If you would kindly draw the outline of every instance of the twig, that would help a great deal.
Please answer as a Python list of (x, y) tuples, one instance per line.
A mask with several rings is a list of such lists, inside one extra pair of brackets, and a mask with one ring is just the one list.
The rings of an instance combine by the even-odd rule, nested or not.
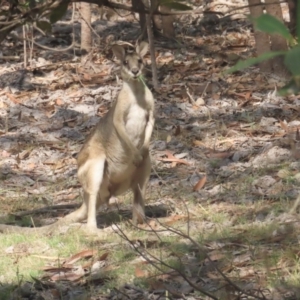
[[(207, 249), (198, 244), (195, 240), (191, 238), (189, 234), (185, 234), (181, 231), (168, 226), (162, 223), (158, 220), (156, 220), (159, 224), (161, 226), (166, 229), (162, 230), (154, 230), (149, 223), (150, 230), (139, 228), (131, 223), (134, 227), (140, 230), (145, 231), (149, 231), (153, 233), (157, 236), (160, 241), (162, 241), (158, 234), (158, 232), (162, 232), (169, 231), (174, 233), (188, 240), (204, 253), (205, 257), (212, 264), (216, 270), (223, 278), (228, 284), (234, 287), (236, 291), (237, 291), (242, 295), (250, 296), (260, 300), (264, 300), (266, 299), (264, 295), (262, 293), (262, 297), (256, 296), (243, 290), (228, 278), (218, 267), (211, 259), (207, 253)], [(119, 226), (115, 224), (116, 226), (122, 233), (126, 238), (127, 241), (129, 241), (136, 251), (136, 246), (129, 240), (125, 234), (119, 227)], [(182, 276), (182, 275), (179, 270), (175, 269), (168, 265), (164, 263), (162, 264), (166, 266), (167, 266), (176, 271), (186, 280), (186, 277)], [(148, 252), (146, 253), (153, 258), (161, 263), (162, 263), (160, 260)], [(146, 259), (144, 255), (139, 251), (137, 251), (140, 255), (141, 255)], [(150, 264), (152, 262), (148, 260), (147, 260)], [(190, 284), (188, 280), (186, 281)]]
[(113, 289), (120, 293), (128, 299), (130, 299), (130, 298), (127, 294), (120, 290), (116, 288)]
[[(75, 17), (76, 3), (73, 3), (72, 6), (72, 15), (71, 19), (72, 25), (72, 43), (75, 44), (75, 27), (74, 23)], [(73, 56), (76, 57), (75, 46), (73, 49)]]
[(191, 94), (190, 94), (188, 85), (186, 84), (184, 85), (186, 93), (189, 99), (191, 104), (194, 105), (196, 105), (196, 102)]
[[(47, 50), (57, 52), (63, 52), (67, 51), (71, 49), (72, 49), (75, 45), (74, 39), (72, 43), (72, 44), (67, 47), (63, 49), (61, 49), (53, 48), (42, 45), (38, 43), (33, 40), (33, 44), (45, 50)], [(31, 40), (26, 38), (21, 39), (18, 37), (16, 37), (20, 40), (27, 41), (31, 42)]]
[(11, 215), (15, 216), (22, 217), (29, 215), (43, 213), (47, 213), (47, 212), (59, 209), (72, 209), (77, 208), (81, 205), (77, 204), (66, 204), (64, 205), (55, 205), (32, 210), (15, 213), (11, 213)]
[(0, 60), (20, 60), (20, 56), (0, 56)]
[[(238, 291), (245, 295), (255, 297), (260, 300), (265, 300), (265, 297), (261, 298), (262, 297), (252, 295), (252, 294), (245, 291), (238, 286), (233, 282), (219, 269), (217, 265), (214, 264), (214, 263), (206, 252), (205, 251), (205, 256), (214, 266), (214, 267), (216, 270), (224, 279), (226, 281)], [(182, 237), (189, 240), (193, 244), (199, 249), (203, 249), (194, 239), (180, 231), (163, 224), (162, 223), (158, 221), (159, 224), (163, 227), (172, 232), (177, 234)]]
[(33, 47), (34, 43), (33, 45), (34, 39), (33, 28), (34, 27), (30, 26), (31, 32), (31, 41), (28, 43), (30, 51), (29, 59), (30, 67), (32, 66), (33, 51), (34, 45)]
[(27, 58), (26, 43), (26, 30), (25, 26), (27, 25), (23, 25), (22, 27), (23, 35), (23, 42), (24, 58), (24, 68), (27, 68)]
[(295, 213), (300, 203), (300, 193), (299, 193), (297, 198), (295, 202), (294, 203), (293, 207), (290, 209), (289, 213), (291, 214)]
[(162, 260), (159, 259), (153, 255), (151, 253), (147, 252), (148, 257), (138, 249), (138, 247), (132, 242), (129, 239), (126, 235), (118, 225), (118, 224), (114, 223), (114, 224), (118, 230), (119, 231), (114, 230), (119, 236), (124, 238), (134, 249), (137, 253), (143, 257), (146, 261), (154, 267), (161, 272), (164, 270), (150, 260), (149, 257), (158, 262), (159, 264), (171, 269), (175, 271), (186, 280), (189, 284), (191, 286), (198, 291), (203, 294), (215, 300), (219, 300), (220, 299), (216, 297), (210, 293), (204, 290), (200, 287), (192, 282), (183, 272), (169, 265)]

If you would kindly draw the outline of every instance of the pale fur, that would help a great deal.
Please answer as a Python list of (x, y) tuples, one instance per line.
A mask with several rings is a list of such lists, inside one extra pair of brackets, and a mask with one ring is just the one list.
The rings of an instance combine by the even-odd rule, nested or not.
[(147, 53), (148, 44), (143, 42), (131, 53), (127, 53), (122, 46), (116, 45), (112, 48), (115, 55), (121, 62), (121, 73), (123, 80), (123, 86), (114, 104), (105, 117), (100, 120), (93, 132), (89, 135), (78, 156), (78, 177), (84, 191), (84, 200), (82, 206), (66, 218), (75, 222), (87, 219), (88, 229), (97, 229), (96, 212), (101, 203), (108, 203), (110, 196), (117, 196), (132, 188), (134, 194), (133, 209), (133, 222), (138, 223), (143, 222), (145, 217), (144, 210), (144, 199), (146, 186), (150, 175), (151, 165), (149, 154), (149, 145), (154, 123), (154, 101), (152, 93), (139, 77), (143, 67), (142, 58)]

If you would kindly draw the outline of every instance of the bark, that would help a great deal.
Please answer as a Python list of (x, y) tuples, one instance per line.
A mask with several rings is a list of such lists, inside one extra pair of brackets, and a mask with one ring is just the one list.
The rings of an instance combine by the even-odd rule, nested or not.
[[(158, 34), (162, 28), (162, 23), (161, 16), (159, 15), (153, 14), (152, 18), (152, 22), (153, 32), (154, 36), (158, 36)], [(159, 5), (159, 1), (157, 0), (151, 0), (151, 8), (152, 12), (154, 12), (158, 10)]]
[[(281, 22), (285, 22), (283, 20), (282, 10), (280, 5), (279, 0), (276, 0), (274, 5), (274, 0), (265, 0), (267, 13), (275, 17), (281, 21)], [(287, 45), (287, 41), (280, 35), (276, 34), (272, 34), (270, 37), (271, 45), (271, 50), (276, 51), (286, 50), (288, 49)], [(277, 57), (273, 59), (272, 60), (272, 68), (275, 73), (280, 76), (285, 77), (287, 73), (283, 60), (283, 57)]]
[(151, 57), (152, 77), (153, 82), (153, 86), (156, 91), (158, 90), (158, 81), (157, 72), (156, 59), (155, 52), (154, 39), (153, 35), (152, 24), (151, 15), (147, 15), (146, 18), (147, 31), (149, 44), (149, 48)]
[(296, 33), (296, 29), (297, 15), (297, 0), (289, 0), (287, 1), (289, 9), (290, 22), (289, 27), (293, 35), (297, 34)]
[(91, 19), (91, 4), (82, 2), (81, 4), (80, 2), (81, 25), (81, 48), (82, 62), (84, 61), (87, 54), (91, 51), (92, 47), (92, 40)]
[[(269, 35), (263, 32), (259, 31), (257, 31), (254, 27), (254, 35), (256, 46), (256, 51), (258, 56), (262, 54), (271, 50), (270, 44)], [(261, 0), (249, 0), (250, 10), (251, 16), (255, 18), (259, 17), (263, 12), (263, 6), (257, 4), (261, 4)], [(272, 64), (270, 60), (262, 62), (259, 66), (262, 72), (271, 73), (272, 71)]]
[[(175, 31), (173, 21), (174, 23), (174, 16), (168, 16), (164, 15), (166, 16), (162, 16), (162, 25), (163, 35), (167, 37), (168, 38), (175, 38)], [(171, 10), (170, 8), (163, 6), (161, 6), (160, 9), (161, 12), (170, 12)]]
[[(147, 16), (143, 13), (139, 13), (139, 20), (141, 31), (141, 33), (142, 39), (146, 39), (147, 37), (146, 17)], [(135, 9), (140, 10), (144, 10), (144, 5), (142, 1), (143, 0), (132, 0), (132, 7)]]

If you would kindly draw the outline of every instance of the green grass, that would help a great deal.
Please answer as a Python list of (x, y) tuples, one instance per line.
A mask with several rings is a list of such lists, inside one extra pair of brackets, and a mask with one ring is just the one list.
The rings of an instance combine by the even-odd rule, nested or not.
[[(285, 282), (293, 287), (299, 285), (300, 273), (298, 242), (300, 227), (296, 221), (287, 224), (271, 220), (289, 211), (293, 202), (283, 197), (274, 198), (252, 193), (252, 183), (264, 175), (276, 176), (277, 172), (283, 168), (288, 169), (288, 163), (247, 172), (233, 173), (228, 179), (217, 174), (210, 174), (205, 188), (209, 189), (218, 184), (222, 185), (220, 192), (203, 199), (201, 193), (193, 192), (193, 188), (186, 179), (195, 171), (193, 166), (188, 166), (185, 174), (180, 167), (170, 168), (169, 164), (154, 162), (153, 167), (163, 183), (159, 188), (148, 188), (147, 195), (148, 202), (160, 200), (165, 204), (170, 203), (169, 215), (159, 221), (187, 234), (200, 245), (207, 248), (206, 252), (199, 249), (189, 240), (182, 235), (169, 231), (157, 224), (157, 234), (153, 233), (145, 226), (140, 230), (129, 225), (126, 217), (120, 216), (117, 223), (121, 229), (143, 254), (155, 257), (152, 264), (144, 261), (139, 253), (124, 239), (108, 227), (103, 232), (103, 238), (89, 236), (80, 230), (70, 228), (66, 233), (49, 236), (39, 236), (33, 233), (29, 235), (11, 234), (0, 234), (0, 245), (0, 299), (6, 300), (13, 289), (27, 281), (32, 281), (31, 277), (40, 278), (44, 274), (41, 268), (47, 265), (60, 266), (64, 260), (85, 249), (97, 250), (97, 258), (108, 252), (103, 269), (103, 276), (106, 280), (98, 286), (88, 282), (86, 288), (92, 294), (98, 294), (100, 285), (101, 293), (108, 293), (115, 288), (120, 288), (126, 284), (131, 283), (143, 288), (151, 288), (153, 282), (158, 281), (162, 274), (169, 275), (173, 269), (184, 270), (194, 278), (208, 276), (201, 273), (208, 262), (206, 255), (213, 258), (225, 275), (236, 283), (245, 280), (261, 283), (264, 288), (275, 288), (284, 277)], [(42, 197), (30, 196), (24, 197), (22, 189), (15, 190), (15, 197), (5, 197), (0, 206), (4, 212), (12, 212), (37, 208), (45, 205), (44, 200), (48, 204), (53, 204), (57, 192), (76, 185), (76, 178), (66, 178), (54, 184), (49, 184)], [(127, 193), (120, 197), (120, 208), (131, 208), (132, 193)], [(216, 277), (217, 285), (221, 290), (217, 292), (221, 295), (225, 290), (221, 288), (224, 278), (213, 269), (207, 273)], [(285, 189), (300, 185), (291, 176), (282, 180)], [(28, 216), (19, 220), (9, 219), (22, 226), (31, 225), (32, 219)], [(205, 162), (214, 169), (218, 168), (221, 160), (209, 160)], [(257, 274), (242, 279), (247, 270), (253, 269)], [(190, 137), (182, 136), (182, 142), (186, 143)], [(32, 215), (33, 219), (48, 217)], [(1, 217), (1, 222), (9, 221), (6, 217)], [(170, 275), (169, 280), (177, 280)], [(186, 218), (188, 209), (190, 219)], [(253, 197), (248, 201), (249, 196)]]

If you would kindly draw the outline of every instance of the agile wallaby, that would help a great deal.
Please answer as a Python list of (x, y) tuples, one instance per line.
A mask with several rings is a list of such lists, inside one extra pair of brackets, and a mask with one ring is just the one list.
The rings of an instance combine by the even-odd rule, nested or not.
[(151, 163), (149, 155), (149, 145), (154, 123), (154, 100), (151, 92), (141, 79), (143, 64), (142, 60), (148, 49), (147, 42), (141, 42), (132, 53), (126, 52), (123, 46), (117, 44), (112, 47), (113, 53), (121, 61), (121, 73), (123, 80), (123, 86), (114, 104), (107, 114), (97, 125), (86, 141), (78, 155), (78, 176), (84, 191), (84, 200), (82, 205), (79, 209), (67, 216), (67, 219), (77, 222), (87, 218), (87, 227), (92, 230), (97, 228), (96, 213), (100, 204), (107, 203), (110, 197), (119, 195), (131, 188), (134, 194), (133, 207), (133, 223), (142, 223), (145, 217), (144, 210), (144, 196), (151, 169)]

